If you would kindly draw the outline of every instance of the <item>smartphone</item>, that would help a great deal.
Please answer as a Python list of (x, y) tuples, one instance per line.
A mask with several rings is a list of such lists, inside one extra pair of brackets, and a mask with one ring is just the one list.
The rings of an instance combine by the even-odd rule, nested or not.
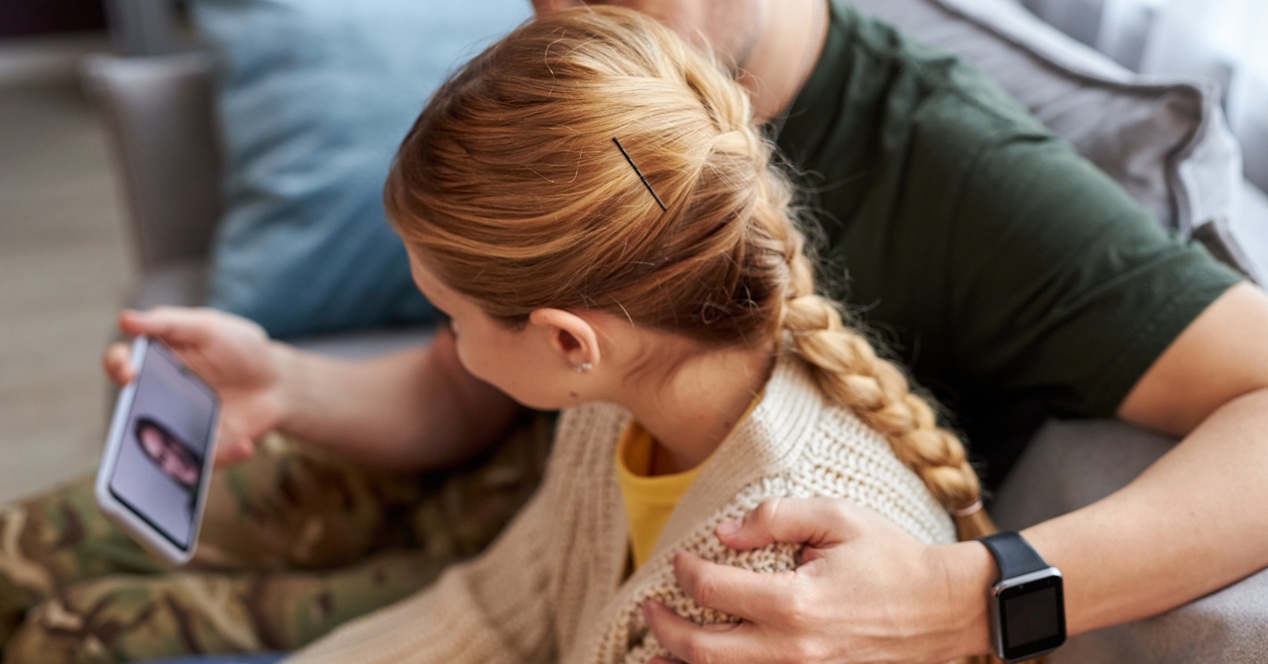
[(195, 550), (211, 474), (220, 407), (217, 393), (201, 378), (181, 362), (160, 340), (139, 336), (131, 348), (137, 377), (120, 391), (95, 484), (95, 496), (104, 514), (150, 551), (177, 566), (190, 561)]

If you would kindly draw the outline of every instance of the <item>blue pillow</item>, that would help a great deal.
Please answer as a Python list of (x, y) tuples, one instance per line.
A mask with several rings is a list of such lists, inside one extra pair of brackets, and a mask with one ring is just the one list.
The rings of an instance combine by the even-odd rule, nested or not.
[(429, 320), (434, 312), (412, 284), (404, 248), (387, 223), (380, 195), (392, 155), (425, 102), (447, 74), (530, 15), (528, 0), (483, 0), (467, 3), (408, 0), (195, 0), (192, 15), (196, 27), (223, 62), (217, 97), (225, 161), (226, 212), (214, 242), (208, 304), (259, 321), (272, 335), (282, 337)]

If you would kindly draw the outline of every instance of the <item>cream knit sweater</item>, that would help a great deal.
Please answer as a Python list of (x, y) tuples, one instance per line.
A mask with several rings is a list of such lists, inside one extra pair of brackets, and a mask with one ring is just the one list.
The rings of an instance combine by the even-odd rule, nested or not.
[(899, 463), (885, 439), (844, 409), (825, 401), (801, 360), (790, 355), (779, 361), (761, 402), (709, 458), (667, 522), (649, 561), (628, 578), (622, 579), (630, 549), (623, 504), (615, 476), (615, 446), (630, 416), (621, 408), (606, 404), (588, 404), (562, 412), (545, 479), (537, 494), (493, 545), (476, 560), (449, 569), (434, 585), (412, 597), (342, 627), (287, 662), (317, 663), (496, 662), (644, 662), (661, 650), (642, 619), (641, 604), (654, 598), (701, 623), (731, 619), (693, 604), (675, 585), (671, 562), (676, 551), (691, 550), (705, 558), (763, 572), (793, 569), (797, 547), (782, 545), (740, 554), (720, 546), (713, 531), (720, 522), (743, 514), (771, 497), (845, 496), (889, 518), (918, 539), (930, 543), (955, 541), (953, 524), (916, 475)]

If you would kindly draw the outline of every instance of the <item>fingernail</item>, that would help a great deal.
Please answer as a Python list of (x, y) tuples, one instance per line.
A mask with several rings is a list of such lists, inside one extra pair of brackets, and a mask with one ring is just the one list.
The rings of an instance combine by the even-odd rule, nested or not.
[(739, 531), (742, 526), (742, 521), (739, 519), (731, 519), (720, 524), (717, 528), (717, 533), (720, 535), (730, 535)]

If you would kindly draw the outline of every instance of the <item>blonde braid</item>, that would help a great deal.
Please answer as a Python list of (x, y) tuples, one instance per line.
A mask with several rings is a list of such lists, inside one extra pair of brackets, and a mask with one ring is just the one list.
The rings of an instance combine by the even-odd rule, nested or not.
[(863, 422), (886, 436), (898, 459), (919, 476), (936, 499), (954, 516), (959, 539), (971, 539), (996, 531), (982, 510), (967, 514), (980, 500), (980, 482), (957, 435), (938, 426), (935, 411), (925, 399), (911, 392), (907, 377), (896, 365), (880, 357), (864, 336), (847, 326), (836, 303), (816, 293), (815, 269), (805, 250), (805, 239), (790, 217), (792, 192), (787, 180), (771, 164), (771, 148), (749, 121), (749, 110), (744, 101), (724, 94), (700, 92), (702, 100), (720, 126), (720, 133), (715, 139), (712, 152), (726, 151), (767, 167), (759, 169), (750, 201), (750, 214), (756, 225), (745, 232), (738, 251), (755, 254), (783, 251), (776, 259), (786, 265), (788, 282), (777, 328), (790, 334), (798, 353), (812, 365), (820, 389), (834, 401), (851, 409)]
[[(806, 238), (796, 226), (792, 212), (793, 190), (787, 178), (771, 163), (774, 149), (749, 120), (751, 113), (746, 95), (735, 96), (731, 89), (699, 86), (695, 91), (720, 127), (709, 154), (729, 154), (759, 165), (744, 209), (734, 219), (748, 221), (731, 254), (736, 265), (777, 264), (786, 275), (787, 287), (775, 321), (776, 333), (788, 333), (797, 351), (811, 366), (818, 386), (830, 399), (851, 409), (863, 422), (886, 437), (899, 460), (919, 476), (927, 488), (952, 516), (960, 540), (971, 540), (998, 531), (981, 505), (981, 484), (959, 437), (938, 425), (936, 413), (928, 401), (911, 391), (906, 375), (896, 365), (878, 356), (868, 339), (847, 325), (837, 303), (816, 293), (815, 269), (806, 252)], [(963, 657), (955, 664), (1003, 664), (993, 655)], [(1045, 664), (1042, 657), (1028, 664)]]
[(896, 456), (923, 480), (924, 484), (955, 519), (959, 539), (973, 539), (996, 530), (982, 511), (958, 517), (980, 501), (980, 483), (958, 436), (938, 426), (935, 412), (927, 401), (911, 391), (905, 374), (894, 364), (878, 356), (866, 337), (847, 326), (836, 303), (815, 293), (814, 269), (804, 250), (805, 239), (797, 229), (789, 227), (785, 247), (791, 278), (780, 326), (789, 334), (799, 354), (813, 367), (818, 386), (832, 400), (850, 408), (865, 423), (887, 437)]

